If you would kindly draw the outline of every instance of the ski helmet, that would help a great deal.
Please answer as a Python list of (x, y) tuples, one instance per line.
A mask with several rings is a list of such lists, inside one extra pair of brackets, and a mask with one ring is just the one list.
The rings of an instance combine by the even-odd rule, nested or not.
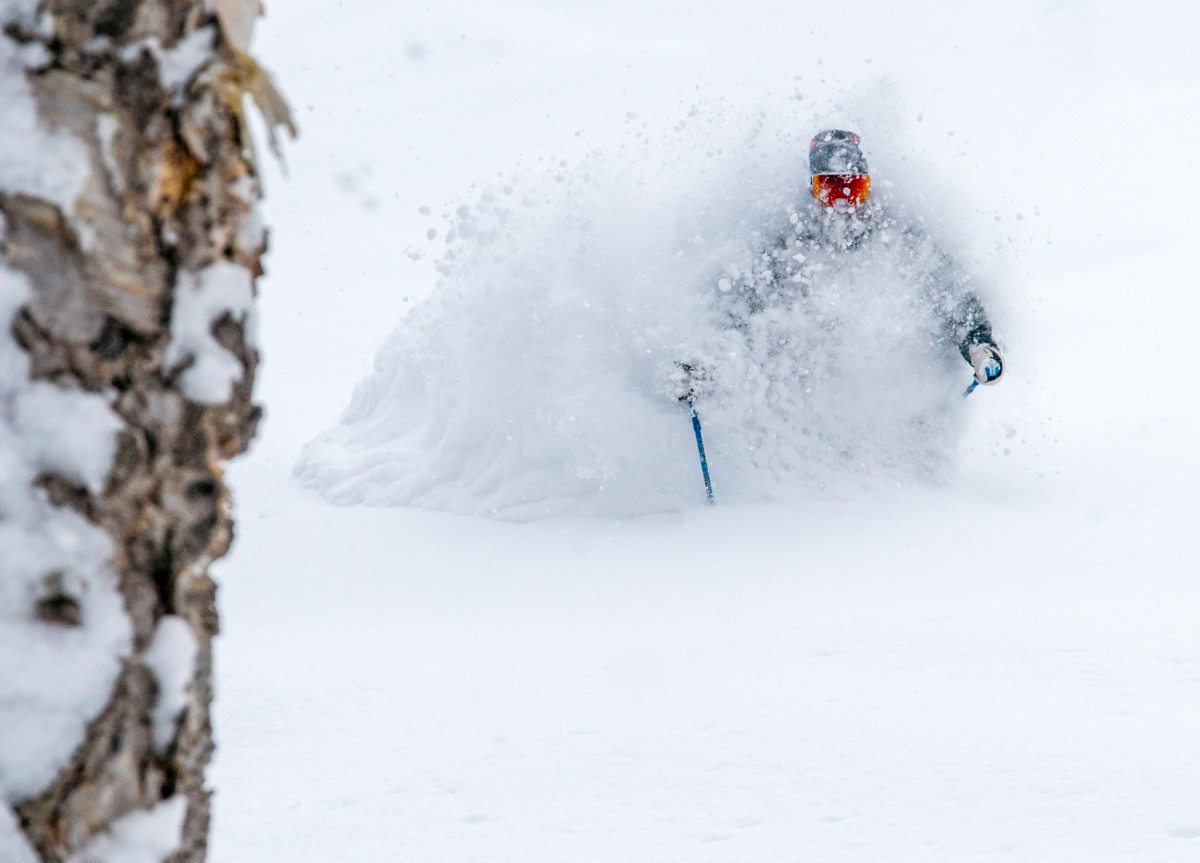
[(859, 146), (859, 135), (845, 130), (830, 129), (819, 132), (810, 142), (809, 155), (809, 166), (812, 179), (812, 194), (822, 203), (830, 207), (839, 201), (854, 205), (861, 205), (870, 195), (870, 180), (867, 162)]

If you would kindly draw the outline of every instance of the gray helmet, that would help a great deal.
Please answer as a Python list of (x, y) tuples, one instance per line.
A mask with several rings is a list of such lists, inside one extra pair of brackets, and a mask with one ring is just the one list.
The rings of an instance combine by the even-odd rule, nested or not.
[(866, 160), (859, 146), (859, 136), (855, 133), (843, 130), (830, 129), (819, 132), (810, 142), (809, 161), (810, 174), (814, 176), (822, 174), (869, 174), (869, 169)]

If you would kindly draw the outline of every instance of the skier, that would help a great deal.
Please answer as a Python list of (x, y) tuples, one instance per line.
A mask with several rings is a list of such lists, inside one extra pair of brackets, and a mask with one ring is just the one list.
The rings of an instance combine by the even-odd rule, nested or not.
[[(929, 341), (939, 350), (957, 351), (972, 368), (977, 384), (996, 384), (1003, 375), (1003, 362), (986, 313), (967, 276), (931, 239), (918, 222), (871, 196), (871, 179), (858, 134), (833, 128), (819, 132), (809, 144), (810, 198), (789, 210), (789, 226), (751, 251), (734, 277), (719, 280), (719, 305), (726, 324), (742, 332), (748, 342), (762, 342), (764, 352), (778, 353), (777, 344), (803, 342), (803, 335), (780, 330), (799, 326), (828, 327), (831, 316), (814, 295), (815, 288), (848, 269), (860, 268), (869, 258), (885, 262), (886, 278), (893, 289), (912, 293), (913, 319), (930, 326)], [(677, 363), (671, 391), (681, 400), (693, 400), (716, 373), (704, 359)]]

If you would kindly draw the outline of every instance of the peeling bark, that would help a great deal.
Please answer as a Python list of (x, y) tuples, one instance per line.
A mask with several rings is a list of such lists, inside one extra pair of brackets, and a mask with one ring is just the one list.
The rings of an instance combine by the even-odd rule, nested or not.
[[(221, 464), (246, 449), (261, 415), (250, 394), (259, 356), (235, 310), (212, 321), (211, 335), (242, 367), (229, 399), (216, 405), (190, 398), (184, 385), (188, 361), (169, 368), (165, 361), (175, 299), (182, 287), (216, 262), (231, 262), (258, 276), (267, 240), (252, 216), (260, 185), (242, 112), (253, 62), (222, 33), (219, 21), (201, 0), (47, 0), (42, 7), (53, 23), (52, 32), (7, 27), (5, 38), (44, 45), (48, 62), (27, 71), (42, 123), (78, 139), (89, 153), (89, 175), (71, 213), (50, 201), (0, 189), (3, 263), (26, 274), (34, 293), (12, 322), (13, 336), (30, 357), (32, 377), (106, 396), (124, 424), (108, 479), (99, 494), (52, 473), (37, 480), (54, 505), (73, 509), (109, 533), (115, 550), (112, 561), (134, 633), (133, 649), (102, 713), (93, 720), (69, 764), (48, 788), (14, 806), (27, 839), (45, 861), (63, 861), (123, 816), (182, 794), (188, 803), (182, 841), (171, 861), (200, 861), (205, 857), (210, 799), (203, 773), (211, 756), (212, 638), (217, 632), (216, 588), (206, 571), (230, 546), (234, 529)], [(166, 614), (185, 619), (198, 645), (195, 674), (169, 746), (157, 749), (151, 729), (160, 684), (141, 657)], [(182, 85), (165, 84), (159, 58), (201, 30), (210, 33), (212, 47)], [(59, 577), (49, 578), (32, 614), (50, 626), (77, 626), (81, 608)]]

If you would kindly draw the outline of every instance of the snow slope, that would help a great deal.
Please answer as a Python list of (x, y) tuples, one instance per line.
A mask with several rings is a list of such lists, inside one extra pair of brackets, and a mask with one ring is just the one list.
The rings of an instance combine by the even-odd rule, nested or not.
[[(223, 600), (213, 860), (898, 860), (1193, 861), (1200, 852), (1200, 753), (1193, 730), (1200, 706), (1197, 408), (1185, 362), (1197, 309), (1196, 120), (1186, 109), (1198, 68), (1186, 40), (1199, 15), (1184, 4), (1028, 3), (946, 15), (940, 3), (860, 4), (848, 25), (844, 9), (758, 2), (734, 6), (614, 2), (581, 9), (541, 2), (488, 5), (458, 1), (430, 9), (362, 2), (333, 18), (305, 2), (273, 6), (257, 47), (300, 109), (304, 137), (289, 153), (290, 179), (268, 178), (274, 251), (260, 313), (267, 423), (253, 453), (230, 471), (238, 493), (239, 543), (219, 569)], [(896, 186), (923, 196), (938, 233), (1003, 289), (995, 304), (1009, 351), (1007, 380), (968, 400), (957, 476), (939, 488), (867, 477), (777, 503), (704, 506), (698, 468), (688, 464), (695, 503), (640, 518), (555, 518), (519, 524), (417, 509), (333, 505), (301, 487), (291, 473), (305, 443), (334, 422), (404, 311), (430, 294), (447, 248), (464, 251), (468, 273), (486, 272), (471, 237), (444, 242), (457, 210), (513, 178), (549, 211), (592, 216), (591, 236), (626, 272), (666, 271), (651, 226), (745, 208), (773, 175), (785, 182), (816, 123), (856, 125)], [(603, 185), (565, 181), (600, 150), (612, 169)], [(525, 380), (540, 367), (535, 343), (527, 368), (507, 361), (490, 373)], [(612, 425), (595, 433), (626, 454), (637, 448)], [(524, 227), (513, 235), (517, 252), (540, 235)]]

